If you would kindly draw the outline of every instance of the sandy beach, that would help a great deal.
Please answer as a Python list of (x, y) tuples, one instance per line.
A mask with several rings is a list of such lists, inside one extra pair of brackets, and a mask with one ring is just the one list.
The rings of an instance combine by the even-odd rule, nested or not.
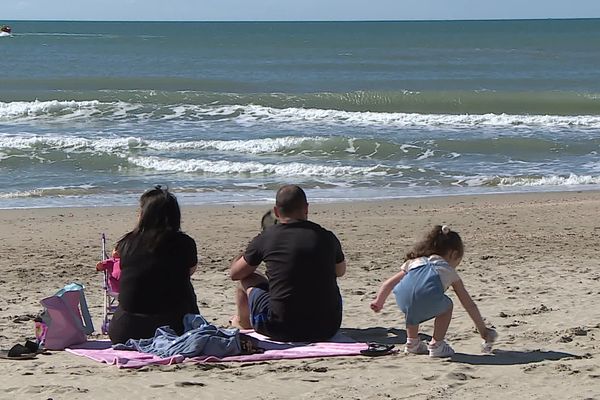
[[(500, 338), (493, 356), (480, 355), (480, 339), (455, 296), (455, 314), (447, 338), (458, 353), (450, 360), (433, 360), (425, 356), (345, 357), (278, 361), (250, 364), (232, 363), (154, 367), (124, 371), (64, 352), (53, 352), (28, 361), (0, 360), (0, 398), (21, 399), (102, 399), (127, 398), (150, 399), (328, 398), (341, 399), (507, 399), (600, 399), (600, 277), (598, 247), (600, 228), (600, 192), (578, 192), (466, 196), (310, 205), (310, 219), (336, 232), (342, 243), (348, 263), (348, 273), (339, 281), (344, 301), (344, 332), (357, 340), (395, 343), (402, 350), (405, 337), (402, 315), (390, 297), (382, 313), (374, 314), (368, 307), (381, 281), (397, 271), (404, 253), (432, 223), (446, 223), (462, 235), (467, 251), (458, 271), (487, 321), (497, 328)], [(32, 317), (40, 310), (39, 300), (72, 281), (83, 282), (97, 331), (102, 311), (101, 275), (93, 269), (100, 256), (100, 233), (105, 232), (111, 244), (135, 224), (135, 208), (108, 207), (0, 210), (0, 347), (5, 349), (33, 335)], [(202, 315), (223, 327), (234, 312), (233, 287), (227, 273), (230, 261), (258, 231), (260, 217), (269, 206), (188, 206), (183, 202), (183, 229), (197, 241), (201, 264), (193, 279)], [(432, 334), (431, 322), (421, 326), (422, 334)]]

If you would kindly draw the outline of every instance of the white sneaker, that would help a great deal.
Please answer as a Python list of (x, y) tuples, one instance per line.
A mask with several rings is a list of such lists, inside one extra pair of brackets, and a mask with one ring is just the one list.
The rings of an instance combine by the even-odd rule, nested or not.
[(420, 340), (419, 340), (413, 343), (407, 343), (404, 349), (404, 353), (407, 354), (427, 354), (430, 352), (426, 343)]
[(432, 357), (439, 358), (450, 357), (455, 353), (452, 347), (444, 341), (438, 341), (434, 345), (430, 344), (428, 346), (429, 356)]

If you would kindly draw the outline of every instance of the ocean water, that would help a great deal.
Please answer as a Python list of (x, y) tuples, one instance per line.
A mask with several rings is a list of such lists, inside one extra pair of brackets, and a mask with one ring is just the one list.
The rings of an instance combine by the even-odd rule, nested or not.
[(284, 183), (300, 183), (313, 201), (347, 200), (498, 192), (599, 189), (600, 174), (600, 20), (547, 20), (539, 21), (263, 23), (11, 22), (14, 36), (0, 38), (0, 51), (4, 66), (0, 79), (0, 208), (132, 204), (143, 190), (157, 183), (171, 187), (186, 204), (272, 201), (274, 189)]

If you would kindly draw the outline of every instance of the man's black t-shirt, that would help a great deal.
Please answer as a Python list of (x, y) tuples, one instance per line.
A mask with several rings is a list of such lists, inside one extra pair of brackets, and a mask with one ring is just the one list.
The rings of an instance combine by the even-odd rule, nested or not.
[(269, 283), (271, 313), (269, 319), (270, 328), (277, 336), (299, 340), (324, 339), (333, 336), (341, 326), (342, 312), (342, 302), (336, 278), (335, 265), (345, 260), (340, 243), (333, 233), (310, 221), (297, 222), (273, 225), (252, 240), (245, 251), (244, 258), (249, 265), (258, 266), (263, 260), (266, 264), (266, 272)]
[(190, 279), (190, 269), (197, 264), (197, 251), (195, 242), (192, 238), (181, 232), (172, 232), (163, 235), (156, 245), (151, 248), (144, 243), (153, 241), (155, 232), (140, 233), (134, 240), (137, 243), (131, 243), (123, 249), (117, 248), (121, 257), (121, 270), (119, 304), (120, 308), (130, 313), (172, 315), (177, 318), (182, 318), (185, 313), (198, 313), (195, 294)]

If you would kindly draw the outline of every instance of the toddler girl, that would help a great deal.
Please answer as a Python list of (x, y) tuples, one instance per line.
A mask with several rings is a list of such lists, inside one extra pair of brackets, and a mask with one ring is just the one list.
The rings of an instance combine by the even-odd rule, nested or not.
[[(455, 269), (461, 262), (464, 251), (463, 243), (459, 235), (447, 226), (436, 225), (423, 240), (416, 244), (411, 252), (407, 253), (400, 272), (385, 281), (380, 288), (375, 299), (371, 304), (371, 309), (379, 313), (389, 295), (393, 290), (398, 305), (405, 315), (406, 321), (407, 341), (404, 353), (428, 354), (432, 357), (448, 357), (455, 353), (452, 347), (446, 343), (444, 339), (452, 317), (453, 305), (451, 299), (443, 293), (451, 286), (465, 309), (475, 324), (484, 341), (485, 349), (491, 350), (491, 346), (497, 335), (493, 329), (487, 328), (479, 311), (463, 284)], [(435, 317), (433, 337), (429, 344), (420, 341), (418, 334), (419, 324)]]

